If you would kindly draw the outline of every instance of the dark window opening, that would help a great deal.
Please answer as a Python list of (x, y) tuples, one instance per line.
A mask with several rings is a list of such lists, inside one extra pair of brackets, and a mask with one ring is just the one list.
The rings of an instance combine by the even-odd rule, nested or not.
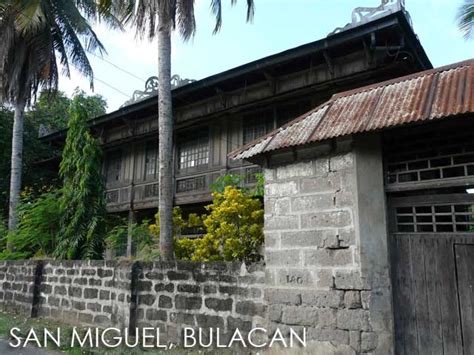
[(145, 179), (148, 180), (152, 180), (156, 179), (158, 170), (158, 142), (152, 141), (148, 142), (147, 141), (146, 148), (145, 171)]
[(249, 115), (244, 116), (243, 121), (243, 144), (246, 144), (270, 132), (273, 128), (273, 110), (266, 110), (268, 111), (263, 111)]
[(110, 152), (107, 154), (106, 159), (107, 163), (106, 164), (106, 178), (107, 182), (116, 182), (121, 180), (122, 157), (122, 151), (120, 150), (115, 150), (117, 151)]

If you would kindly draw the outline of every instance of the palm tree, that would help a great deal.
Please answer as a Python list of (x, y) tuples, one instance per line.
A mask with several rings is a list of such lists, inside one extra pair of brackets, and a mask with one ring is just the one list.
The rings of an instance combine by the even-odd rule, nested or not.
[[(159, 202), (160, 232), (160, 256), (165, 261), (174, 259), (172, 224), (173, 192), (173, 175), (172, 170), (173, 158), (173, 128), (171, 82), (171, 32), (177, 27), (183, 39), (188, 40), (194, 35), (196, 28), (194, 13), (194, 0), (129, 0), (127, 8), (132, 22), (140, 36), (148, 35), (149, 39), (158, 38), (158, 75), (160, 82), (158, 93), (159, 147)], [(211, 0), (211, 9), (216, 21), (214, 29), (214, 34), (218, 32), (222, 24), (222, 0)], [(254, 11), (254, 0), (247, 0), (247, 22), (252, 19)], [(231, 4), (235, 4), (237, 0), (230, 0)]]
[(470, 39), (474, 37), (474, 0), (465, 0), (464, 4), (460, 6), (457, 17), (458, 25), (459, 29), (463, 32), (465, 38)]
[(17, 225), (17, 209), (21, 185), (24, 108), (33, 100), (39, 89), (46, 89), (53, 93), (57, 89), (59, 76), (57, 58), (58, 56), (64, 74), (70, 76), (70, 66), (74, 66), (79, 72), (90, 80), (91, 88), (93, 84), (93, 71), (85, 51), (94, 51), (105, 52), (104, 48), (89, 24), (88, 20), (103, 19), (109, 24), (119, 28), (120, 22), (105, 9), (101, 12), (95, 1), (66, 0), (62, 1), (48, 0), (29, 1), (19, 0), (4, 0), (0, 5), (0, 68), (3, 68), (0, 80), (0, 99), (13, 105), (14, 111), (10, 188), (9, 221), (9, 230), (15, 230)]

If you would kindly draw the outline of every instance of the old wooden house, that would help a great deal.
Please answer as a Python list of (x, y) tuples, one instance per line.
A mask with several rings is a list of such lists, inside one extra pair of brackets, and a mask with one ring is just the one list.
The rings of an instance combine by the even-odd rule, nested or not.
[[(378, 9), (362, 20), (358, 19), (325, 38), (241, 66), (173, 89), (175, 136), (174, 172), (175, 178), (175, 204), (181, 206), (185, 212), (197, 210), (210, 200), (210, 184), (220, 175), (228, 173), (245, 175), (247, 184), (254, 183), (256, 173), (261, 168), (244, 161), (231, 161), (226, 157), (229, 152), (261, 136), (321, 103), (337, 92), (431, 68), (431, 64), (415, 34), (406, 11), (398, 3), (396, 7)], [(157, 168), (157, 96), (153, 95), (148, 98), (126, 106), (90, 121), (90, 126), (101, 141), (105, 152), (104, 173), (106, 180), (108, 211), (113, 213), (136, 212), (142, 216), (150, 216), (156, 212), (158, 193)], [(65, 135), (63, 131), (47, 135), (43, 139), (58, 145), (62, 145)]]

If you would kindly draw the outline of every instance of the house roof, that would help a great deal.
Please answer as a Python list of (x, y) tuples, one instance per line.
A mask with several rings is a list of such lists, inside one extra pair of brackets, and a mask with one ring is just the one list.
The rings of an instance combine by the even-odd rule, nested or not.
[[(310, 64), (312, 56), (325, 50), (338, 47), (347, 48), (350, 41), (355, 41), (376, 31), (392, 31), (396, 28), (403, 36), (407, 49), (413, 57), (413, 70), (422, 70), (432, 68), (432, 65), (411, 26), (404, 11), (398, 11), (377, 18), (373, 20), (332, 35), (325, 38), (274, 54), (269, 56), (176, 88), (172, 90), (174, 104), (181, 102), (195, 102), (199, 100), (216, 94), (216, 88), (227, 92), (263, 80), (265, 73), (292, 71), (306, 61)], [(92, 127), (108, 125), (112, 122), (119, 121), (127, 116), (138, 117), (141, 113), (156, 114), (157, 106), (157, 97), (153, 96), (144, 100), (121, 108), (115, 111), (90, 120), (88, 124)], [(66, 129), (43, 136), (43, 140), (49, 141), (65, 137)]]
[(248, 159), (261, 154), (281, 149), (348, 135), (391, 128), (411, 123), (424, 122), (457, 115), (474, 112), (474, 59), (434, 69), (428, 70), (334, 95), (330, 100), (285, 125), (258, 139), (228, 154), (233, 159)]

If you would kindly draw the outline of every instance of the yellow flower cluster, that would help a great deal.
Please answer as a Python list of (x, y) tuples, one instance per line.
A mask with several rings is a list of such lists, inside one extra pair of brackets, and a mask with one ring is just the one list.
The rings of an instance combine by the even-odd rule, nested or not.
[[(213, 203), (205, 207), (209, 213), (201, 218), (194, 214), (189, 215), (187, 222), (182, 218), (181, 211), (177, 206), (174, 210), (173, 219), (176, 237), (180, 234), (183, 227), (203, 227), (205, 233), (202, 238), (192, 239), (186, 238), (175, 238), (175, 250), (177, 258), (195, 261), (226, 261), (239, 260), (254, 261), (260, 258), (259, 249), (264, 242), (263, 229), (263, 218), (264, 212), (260, 200), (235, 187), (227, 186), (222, 193), (213, 193)], [(150, 226), (150, 232), (159, 237), (159, 218), (158, 213), (156, 217), (157, 223)]]

